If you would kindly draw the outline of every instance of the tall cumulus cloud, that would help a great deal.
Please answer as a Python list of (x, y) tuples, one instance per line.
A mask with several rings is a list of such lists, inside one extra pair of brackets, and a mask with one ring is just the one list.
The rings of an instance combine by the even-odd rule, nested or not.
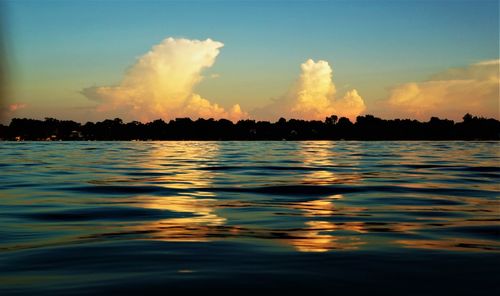
[(489, 60), (458, 68), (453, 68), (437, 74), (426, 81), (406, 83), (395, 87), (390, 90), (389, 98), (378, 107), (379, 113), (388, 117), (406, 117), (426, 120), (433, 116), (455, 119), (460, 119), (464, 114), (469, 113), (482, 116), (499, 118), (499, 100), (500, 78), (499, 72), (500, 60)]
[(137, 61), (127, 72), (119, 85), (86, 88), (81, 92), (90, 99), (98, 102), (97, 110), (107, 114), (112, 113), (122, 117), (147, 121), (159, 118), (170, 119), (180, 117), (226, 118), (236, 120), (247, 116), (237, 104), (227, 110), (215, 103), (209, 101), (193, 91), (194, 87), (203, 79), (201, 72), (213, 65), (223, 43), (207, 39), (202, 41), (195, 40), (167, 38), (153, 48), (147, 53), (141, 57)]
[(274, 119), (281, 116), (291, 118), (323, 120), (326, 117), (334, 114), (340, 116), (348, 117), (352, 120), (365, 111), (366, 107), (364, 101), (355, 88), (349, 91), (341, 97), (337, 97), (336, 87), (332, 79), (333, 72), (328, 62), (323, 60), (316, 61), (309, 59), (301, 65), (301, 73), (299, 78), (286, 94), (269, 105), (263, 108), (257, 109), (254, 112), (257, 117), (269, 119)]

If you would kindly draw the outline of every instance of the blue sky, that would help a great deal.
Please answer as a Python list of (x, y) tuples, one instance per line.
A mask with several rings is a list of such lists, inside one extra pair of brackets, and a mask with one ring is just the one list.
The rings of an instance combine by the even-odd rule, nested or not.
[(383, 99), (391, 87), (405, 82), (425, 80), (434, 74), (452, 67), (461, 67), (484, 60), (498, 59), (499, 28), (498, 1), (469, 0), (465, 1), (413, 1), (409, 0), (389, 1), (129, 1), (55, 0), (41, 1), (18, 0), (5, 2), (6, 13), (5, 30), (12, 93), (10, 100), (29, 104), (34, 107), (30, 113), (55, 104), (59, 105), (58, 114), (73, 116), (74, 108), (90, 106), (90, 102), (78, 92), (89, 86), (110, 85), (120, 83), (126, 69), (154, 45), (169, 36), (203, 40), (209, 38), (225, 43), (213, 67), (205, 71), (206, 76), (215, 73), (221, 76), (216, 79), (206, 79), (196, 87), (196, 91), (224, 106), (236, 100), (247, 109), (262, 105), (271, 98), (279, 97), (290, 86), (300, 73), (300, 64), (309, 58), (327, 60), (332, 67), (335, 83), (339, 89), (355, 86), (367, 103)]

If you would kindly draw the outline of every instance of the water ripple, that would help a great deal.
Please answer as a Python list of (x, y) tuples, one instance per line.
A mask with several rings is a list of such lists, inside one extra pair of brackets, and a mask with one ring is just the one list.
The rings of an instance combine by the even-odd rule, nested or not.
[[(83, 287), (106, 287), (108, 283), (91, 281), (77, 275), (101, 272), (104, 278), (132, 270), (140, 269), (141, 279), (149, 278), (156, 284), (167, 278), (168, 284), (186, 276), (203, 280), (226, 279), (236, 275), (246, 278), (243, 271), (266, 270), (272, 275), (285, 274), (295, 282), (306, 281), (326, 285), (334, 275), (344, 279), (345, 266), (363, 266), (373, 264), (367, 254), (384, 258), (373, 269), (384, 267), (382, 274), (394, 269), (394, 277), (413, 268), (406, 268), (410, 258), (454, 258), (450, 261), (425, 261), (433, 270), (426, 269), (418, 275), (430, 275), (425, 281), (441, 278), (451, 270), (487, 270), (495, 275), (495, 259), (500, 251), (500, 186), (499, 152), (496, 142), (346, 142), (307, 141), (303, 142), (139, 142), (2, 143), (0, 153), (0, 281), (5, 284), (0, 293), (27, 287), (25, 293), (32, 294), (41, 289), (49, 294), (68, 294), (68, 287), (75, 287), (75, 279), (68, 280), (65, 276), (75, 276)], [(73, 284), (56, 291), (51, 288), (65, 279)], [(124, 282), (122, 278), (109, 284), (115, 289)], [(359, 269), (351, 274), (366, 278)], [(440, 266), (446, 266), (447, 272), (438, 272)]]

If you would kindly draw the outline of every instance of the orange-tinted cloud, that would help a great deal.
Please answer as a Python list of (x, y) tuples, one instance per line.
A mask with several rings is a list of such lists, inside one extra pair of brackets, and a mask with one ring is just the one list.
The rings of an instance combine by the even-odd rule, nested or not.
[(202, 41), (196, 40), (167, 38), (144, 55), (127, 71), (123, 80), (119, 85), (87, 88), (82, 91), (88, 98), (99, 102), (97, 110), (101, 112), (105, 112), (107, 116), (117, 116), (145, 121), (161, 118), (166, 119), (181, 117), (227, 118), (234, 121), (246, 116), (238, 104), (227, 110), (217, 104), (213, 103), (193, 92), (194, 87), (203, 79), (201, 72), (205, 69), (211, 67), (219, 53), (219, 49), (223, 47), (223, 43), (207, 39)]
[(25, 103), (12, 103), (5, 106), (0, 106), (0, 123), (4, 123), (3, 120), (5, 119), (9, 119), (11, 118), (19, 115), (18, 112), (19, 111), (26, 108), (28, 105)]
[(349, 91), (341, 98), (337, 98), (335, 85), (332, 80), (332, 69), (327, 61), (320, 60), (316, 62), (310, 59), (301, 65), (301, 74), (299, 78), (288, 93), (268, 106), (255, 110), (256, 117), (271, 119), (275, 119), (282, 116), (290, 118), (323, 120), (326, 117), (334, 114), (340, 116), (344, 116), (353, 120), (366, 109), (364, 101), (355, 89)]
[(426, 81), (407, 83), (394, 87), (391, 91), (388, 99), (378, 106), (379, 112), (374, 112), (388, 117), (405, 117), (428, 120), (431, 116), (435, 116), (457, 120), (467, 113), (481, 116), (499, 118), (499, 93), (500, 81), (499, 72), (500, 60), (490, 60), (459, 68), (454, 68), (435, 75)]
[(26, 108), (27, 104), (23, 103), (13, 103), (8, 106), (8, 112), (14, 112), (19, 110), (22, 109)]

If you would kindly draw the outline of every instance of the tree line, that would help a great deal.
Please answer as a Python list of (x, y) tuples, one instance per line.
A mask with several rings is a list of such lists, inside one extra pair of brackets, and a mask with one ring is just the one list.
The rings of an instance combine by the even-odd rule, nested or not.
[(323, 121), (316, 120), (280, 119), (276, 122), (247, 120), (240, 120), (236, 124), (226, 119), (202, 119), (178, 118), (167, 122), (161, 119), (146, 123), (135, 121), (125, 123), (119, 118), (105, 120), (98, 122), (88, 122), (84, 124), (69, 120), (59, 120), (52, 118), (41, 120), (22, 118), (13, 118), (8, 126), (0, 125), (0, 140), (500, 140), (500, 122), (495, 119), (489, 119), (466, 114), (461, 122), (455, 122), (451, 120), (432, 117), (426, 122), (407, 119), (396, 119), (386, 120), (370, 115), (358, 116), (354, 123), (344, 117), (339, 118), (335, 115), (329, 116)]

